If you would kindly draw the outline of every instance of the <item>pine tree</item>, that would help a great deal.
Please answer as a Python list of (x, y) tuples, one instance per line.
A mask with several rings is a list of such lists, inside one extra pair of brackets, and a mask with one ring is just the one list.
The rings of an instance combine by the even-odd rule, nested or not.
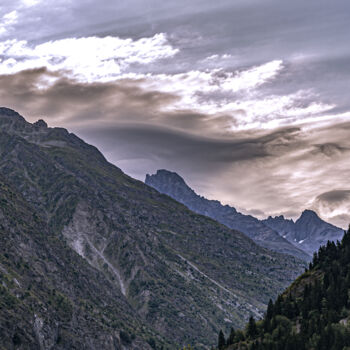
[(270, 298), (268, 305), (266, 315), (266, 319), (271, 320), (271, 319), (273, 316), (273, 303), (271, 299)]
[(247, 336), (252, 339), (254, 339), (257, 335), (257, 328), (255, 320), (253, 316), (252, 315), (249, 319), (247, 332)]
[(226, 344), (225, 337), (222, 330), (220, 330), (218, 338), (218, 349), (220, 350), (224, 349), (224, 348)]
[(234, 340), (235, 340), (236, 333), (233, 327), (231, 327), (230, 334), (227, 340), (227, 345), (231, 345), (234, 344)]

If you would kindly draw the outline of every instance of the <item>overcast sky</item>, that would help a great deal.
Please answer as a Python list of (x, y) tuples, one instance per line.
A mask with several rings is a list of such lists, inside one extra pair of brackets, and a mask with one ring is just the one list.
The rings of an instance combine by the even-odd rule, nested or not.
[(346, 228), (350, 220), (350, 97), (350, 2), (346, 0), (296, 0), (292, 1), (268, 0), (194, 0), (190, 1), (140, 0), (2, 0), (0, 6), (0, 104), (17, 110), (31, 122), (43, 117), (50, 126), (64, 126), (99, 148), (109, 160), (133, 177), (144, 180), (145, 174), (163, 168), (178, 172), (199, 193), (260, 217), (283, 214), (296, 219), (304, 208), (315, 209), (324, 219)]

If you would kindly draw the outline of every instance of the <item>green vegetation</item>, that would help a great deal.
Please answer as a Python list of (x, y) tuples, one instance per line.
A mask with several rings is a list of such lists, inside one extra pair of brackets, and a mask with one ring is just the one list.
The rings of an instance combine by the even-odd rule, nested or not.
[(230, 350), (313, 350), (341, 350), (350, 349), (350, 230), (345, 234), (341, 242), (329, 242), (315, 253), (308, 270), (301, 276), (281, 295), (277, 299), (275, 303), (270, 301), (264, 318), (256, 323), (252, 316), (244, 332), (232, 330), (230, 335), (223, 346), (223, 334), (219, 334), (218, 348)]

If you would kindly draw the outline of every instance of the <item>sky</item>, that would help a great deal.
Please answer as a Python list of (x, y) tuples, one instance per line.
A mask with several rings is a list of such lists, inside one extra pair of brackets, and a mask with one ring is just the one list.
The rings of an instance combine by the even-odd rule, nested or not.
[(296, 219), (304, 209), (313, 209), (324, 219), (345, 228), (350, 224), (350, 97), (350, 2), (346, 0), (295, 0), (290, 2), (275, 0), (193, 0), (189, 1), (141, 0), (2, 0), (0, 6), (0, 105), (15, 109), (31, 122), (43, 117), (50, 126), (65, 127), (99, 148), (107, 159), (135, 178), (144, 180), (146, 173), (153, 173), (158, 169), (176, 170), (200, 194), (261, 218), (278, 215)]

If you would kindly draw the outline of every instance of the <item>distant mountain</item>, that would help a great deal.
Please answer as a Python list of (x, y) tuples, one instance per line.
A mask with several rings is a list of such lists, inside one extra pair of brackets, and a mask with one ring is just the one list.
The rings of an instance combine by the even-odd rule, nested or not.
[(106, 160), (98, 150), (62, 128), (50, 128), (42, 121), (31, 124), (13, 110), (0, 107), (0, 348), (9, 349), (144, 349), (177, 349), (186, 344), (192, 344), (197, 349), (207, 348), (219, 329), (232, 324), (236, 327), (242, 326), (249, 315), (262, 315), (270, 298), (274, 298), (304, 269), (305, 264), (293, 257), (272, 252), (257, 245), (248, 237), (209, 218), (195, 213), (176, 201), (139, 181), (132, 179)]
[(162, 193), (166, 194), (185, 205), (190, 209), (200, 214), (208, 216), (220, 222), (233, 229), (238, 230), (244, 233), (252, 239), (258, 244), (266, 248), (282, 253), (291, 255), (307, 261), (312, 257), (296, 247), (274, 230), (253, 216), (243, 214), (239, 212), (233, 207), (226, 205), (222, 205), (219, 201), (213, 200), (209, 200), (195, 193), (177, 173), (164, 170), (158, 170), (156, 174), (152, 175), (146, 175), (145, 183), (153, 187)]
[(319, 249), (320, 246), (326, 244), (328, 240), (333, 241), (341, 240), (344, 233), (342, 229), (328, 223), (319, 218), (315, 212), (311, 210), (305, 210), (296, 222), (284, 218), (284, 216), (270, 217), (262, 222), (270, 227), (296, 246), (310, 254), (312, 254)]

